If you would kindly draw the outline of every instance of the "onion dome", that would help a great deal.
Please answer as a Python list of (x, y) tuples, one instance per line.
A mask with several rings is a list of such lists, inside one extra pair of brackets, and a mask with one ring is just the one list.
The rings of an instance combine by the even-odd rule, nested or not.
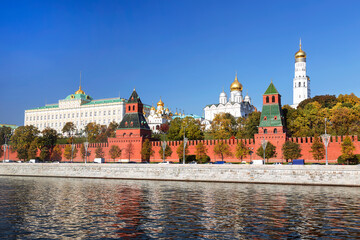
[(295, 54), (295, 59), (300, 58), (306, 58), (306, 54), (301, 48), (301, 38), (300, 41), (299, 48), (300, 46), (299, 52), (298, 50)]
[(81, 85), (80, 84), (79, 89), (74, 93), (77, 94), (84, 94), (85, 96), (85, 92), (81, 89)]
[(220, 97), (224, 97), (227, 98), (227, 96), (225, 92), (224, 93), (224, 89), (220, 94)]
[(231, 84), (230, 89), (232, 91), (242, 91), (243, 87), (242, 84), (238, 81), (237, 74), (236, 74), (234, 82)]
[(154, 110), (155, 111), (156, 110), (154, 106), (152, 106), (150, 110)]
[(161, 106), (164, 107), (164, 104), (162, 100), (161, 101), (161, 97), (160, 100), (157, 104), (157, 106)]
[(250, 104), (251, 100), (248, 94), (247, 94), (244, 99), (245, 102), (249, 102)]

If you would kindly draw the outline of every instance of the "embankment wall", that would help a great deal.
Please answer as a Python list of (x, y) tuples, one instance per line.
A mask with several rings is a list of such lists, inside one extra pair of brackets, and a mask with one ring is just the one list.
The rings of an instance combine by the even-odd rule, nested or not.
[(226, 164), (222, 165), (188, 165), (166, 164), (100, 164), (62, 163), (58, 164), (52, 163), (40, 163), (36, 164), (24, 163), (0, 163), (0, 176), (27, 176), (50, 177), (102, 178), (121, 179), (153, 180), (176, 181), (196, 181), (219, 182), (252, 183), (285, 184), (320, 185), (349, 186), (355, 186), (360, 187), (360, 166), (337, 166), (305, 165), (301, 166), (293, 165), (230, 165)]

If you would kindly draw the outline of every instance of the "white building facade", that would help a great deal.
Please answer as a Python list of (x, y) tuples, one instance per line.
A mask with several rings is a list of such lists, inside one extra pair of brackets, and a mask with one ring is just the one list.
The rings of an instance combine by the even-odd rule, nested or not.
[(171, 121), (173, 115), (170, 111), (169, 108), (164, 107), (164, 103), (160, 98), (160, 100), (157, 104), (157, 108), (155, 109), (156, 108), (152, 106), (150, 109), (150, 110), (149, 114), (146, 114), (144, 110), (145, 116), (145, 117), (149, 126), (153, 133), (159, 133), (160, 126), (165, 123), (167, 123)]
[(300, 48), (298, 52), (296, 52), (295, 57), (295, 72), (293, 82), (293, 103), (292, 107), (296, 109), (300, 102), (311, 97), (310, 84), (310, 79), (306, 72), (306, 54), (301, 48), (301, 39), (300, 41)]
[(243, 117), (247, 117), (251, 112), (255, 111), (255, 107), (251, 103), (251, 98), (247, 95), (243, 98), (242, 92), (243, 88), (242, 84), (238, 81), (237, 74), (234, 81), (230, 87), (230, 97), (228, 98), (224, 90), (220, 93), (219, 100), (219, 104), (213, 104), (207, 105), (204, 109), (206, 122), (210, 123), (214, 118), (216, 114), (223, 113), (229, 113), (236, 118)]
[(25, 113), (24, 125), (32, 125), (36, 127), (41, 131), (47, 127), (55, 129), (58, 133), (62, 133), (62, 129), (67, 122), (73, 122), (79, 132), (85, 129), (85, 127), (88, 123), (92, 122), (103, 125), (109, 125), (110, 122), (115, 122), (119, 123), (122, 119), (125, 113), (125, 108), (126, 100), (121, 98), (114, 98), (94, 100), (82, 90), (80, 86), (78, 91), (66, 97), (65, 99), (59, 100), (58, 104), (49, 104), (42, 107), (26, 110)]

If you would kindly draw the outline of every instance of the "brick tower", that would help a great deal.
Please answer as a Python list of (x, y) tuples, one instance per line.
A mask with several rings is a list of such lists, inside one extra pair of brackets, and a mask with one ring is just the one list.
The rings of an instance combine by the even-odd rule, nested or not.
[(286, 135), (284, 125), (284, 120), (281, 107), (281, 96), (278, 92), (272, 81), (263, 96), (263, 104), (262, 111), (260, 119), (260, 124), (258, 130), (258, 134), (254, 135), (256, 145), (261, 146), (261, 141), (264, 139), (270, 142), (275, 145), (278, 153), (278, 158), (282, 157), (281, 149), (282, 145), (286, 140)]
[[(123, 158), (131, 160), (141, 160), (141, 155), (140, 153), (143, 141), (147, 138), (151, 138), (151, 131), (149, 127), (143, 114), (143, 105), (137, 93), (134, 89), (126, 104), (126, 112), (116, 132), (116, 138), (109, 138), (109, 145), (117, 145), (123, 150), (125, 150), (123, 154), (122, 153)], [(132, 154), (129, 155), (127, 149), (129, 149), (129, 144), (132, 145)]]

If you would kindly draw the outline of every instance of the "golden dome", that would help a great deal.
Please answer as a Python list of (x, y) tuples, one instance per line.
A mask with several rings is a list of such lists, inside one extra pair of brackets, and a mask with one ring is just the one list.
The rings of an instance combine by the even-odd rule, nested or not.
[(299, 48), (300, 46), (299, 52), (298, 50), (295, 54), (295, 58), (306, 58), (306, 54), (301, 48), (301, 40), (300, 38), (300, 43)]
[(154, 106), (153, 107), (152, 105), (151, 110), (155, 110), (154, 111), (156, 110)]
[(157, 104), (157, 106), (161, 106), (164, 107), (164, 104), (162, 100), (161, 101), (161, 97), (160, 100)]
[(79, 87), (79, 90), (76, 91), (75, 94), (84, 94), (85, 96), (85, 92), (81, 89), (81, 84)]
[(243, 89), (243, 87), (241, 83), (239, 82), (237, 78), (237, 74), (236, 74), (234, 82), (231, 84), (230, 89), (232, 91), (242, 91)]

